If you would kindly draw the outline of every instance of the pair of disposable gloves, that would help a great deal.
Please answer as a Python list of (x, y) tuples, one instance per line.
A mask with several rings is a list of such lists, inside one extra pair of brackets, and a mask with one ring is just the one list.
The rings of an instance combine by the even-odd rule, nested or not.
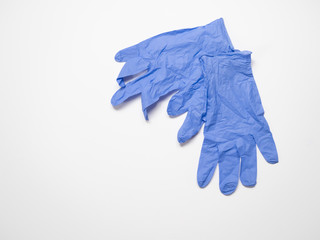
[[(235, 50), (226, 31), (223, 19), (219, 19), (207, 25), (199, 27), (168, 32), (158, 35), (118, 52), (115, 57), (116, 61), (125, 63), (117, 79), (121, 88), (112, 97), (111, 103), (115, 106), (136, 95), (141, 94), (142, 108), (145, 118), (148, 119), (148, 108), (159, 100), (159, 98), (176, 90), (169, 102), (167, 111), (170, 116), (176, 116), (187, 112), (186, 118), (178, 133), (178, 140), (181, 144), (197, 134), (204, 123), (204, 139), (199, 162), (197, 178), (200, 187), (205, 187), (212, 178), (217, 164), (219, 164), (220, 191), (227, 195), (233, 193), (236, 189), (240, 178), (243, 185), (250, 187), (256, 185), (257, 171), (257, 159), (256, 144), (268, 163), (278, 163), (277, 150), (267, 122), (264, 116), (264, 112), (251, 68), (251, 52)], [(125, 84), (126, 80), (134, 78), (132, 81)]]

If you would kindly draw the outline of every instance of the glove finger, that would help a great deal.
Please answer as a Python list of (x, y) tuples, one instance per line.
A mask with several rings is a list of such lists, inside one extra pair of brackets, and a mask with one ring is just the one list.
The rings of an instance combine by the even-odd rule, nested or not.
[(201, 152), (198, 168), (197, 175), (197, 179), (199, 187), (203, 188), (207, 186), (210, 182), (212, 178), (218, 162), (219, 157), (218, 154), (218, 148), (217, 148), (215, 143), (207, 139), (204, 139)]
[(240, 155), (241, 159), (240, 175), (240, 179), (243, 185), (248, 187), (252, 187), (256, 185), (257, 173), (257, 159), (256, 144), (252, 136), (248, 136), (246, 137), (241, 139), (241, 142), (237, 144), (238, 151)]
[(254, 137), (258, 147), (263, 156), (268, 163), (274, 164), (278, 162), (278, 155), (275, 143), (271, 132), (267, 130), (268, 131), (261, 131), (256, 134), (255, 135)]
[(220, 190), (223, 194), (228, 195), (232, 194), (236, 189), (238, 184), (239, 179), (240, 157), (238, 154), (236, 147), (231, 147), (233, 148), (226, 149), (221, 151), (219, 147), (219, 151), (220, 153), (219, 156), (219, 178), (220, 178), (219, 182)]
[(159, 101), (160, 98), (165, 96), (171, 92), (175, 91), (175, 90), (179, 89), (180, 85), (180, 81), (176, 81), (176, 78), (170, 77), (171, 76), (167, 77), (165, 74), (161, 79), (160, 74), (162, 72), (158, 72), (157, 77), (155, 80), (146, 84), (141, 94), (142, 107), (144, 115), (146, 120), (148, 120), (148, 116), (147, 112), (155, 103)]
[(192, 111), (189, 111), (183, 124), (179, 130), (178, 133), (178, 141), (179, 143), (183, 143), (190, 139), (199, 132), (202, 126), (203, 122), (203, 112), (201, 112), (194, 110), (190, 110)]
[(168, 115), (171, 116), (177, 116), (182, 114), (186, 112), (187, 111), (189, 106), (186, 103), (188, 99), (187, 91), (180, 91), (174, 95), (170, 100), (168, 104), (167, 111)]
[(251, 84), (249, 88), (249, 100), (251, 104), (251, 108), (248, 109), (250, 110), (252, 107), (253, 111), (249, 111), (249, 113), (259, 124), (261, 127), (254, 136), (255, 140), (260, 151), (264, 157), (266, 161), (272, 164), (277, 163), (278, 161), (278, 156), (275, 144), (267, 122), (265, 118), (263, 117), (264, 113), (264, 109), (263, 108), (258, 90), (255, 81), (250, 81)]
[(127, 85), (126, 87), (122, 88), (119, 89), (113, 96), (111, 100), (111, 104), (114, 106), (116, 106), (122, 103), (128, 99), (128, 98), (132, 97), (141, 93), (141, 87), (137, 84), (135, 85)]
[(111, 100), (111, 104), (114, 106), (116, 106), (127, 100), (129, 98), (141, 93), (148, 82), (150, 82), (153, 77), (154, 74), (152, 73), (148, 73), (150, 74), (147, 74), (137, 78), (137, 79), (125, 85), (125, 87), (119, 89), (113, 96)]
[(201, 78), (199, 80), (195, 82), (188, 86), (186, 86), (172, 97), (169, 102), (167, 109), (168, 115), (171, 116), (177, 116), (182, 114), (186, 112), (190, 107), (205, 108), (207, 95), (206, 90), (204, 86), (204, 80), (205, 79)]
[(120, 86), (123, 87), (125, 86), (125, 80), (129, 79), (136, 77), (145, 72), (147, 72), (149, 65), (147, 62), (140, 58), (135, 58), (131, 60), (127, 61), (121, 70), (118, 76), (117, 81)]
[(130, 60), (131, 59), (135, 58), (139, 56), (139, 44), (132, 46), (119, 51), (115, 56), (115, 60), (118, 62), (126, 62)]

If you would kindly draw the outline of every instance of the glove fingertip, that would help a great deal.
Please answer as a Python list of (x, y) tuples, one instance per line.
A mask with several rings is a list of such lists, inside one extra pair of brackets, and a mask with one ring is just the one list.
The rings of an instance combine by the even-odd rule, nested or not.
[(177, 112), (175, 110), (174, 111), (170, 105), (168, 105), (167, 112), (168, 115), (173, 117), (176, 116), (177, 116)]
[(179, 143), (184, 143), (190, 139), (191, 137), (192, 136), (188, 136), (188, 132), (185, 131), (186, 125), (182, 125), (182, 126), (178, 132), (177, 139)]
[(181, 107), (175, 106), (171, 104), (169, 106), (168, 104), (167, 112), (169, 116), (175, 117), (180, 115), (188, 111), (188, 108), (184, 107)]
[(117, 78), (118, 85), (122, 88), (126, 86), (125, 85), (123, 78)]
[(127, 98), (125, 88), (120, 88), (119, 90), (115, 92), (111, 99), (111, 104), (114, 106), (116, 106), (124, 102)]
[(240, 179), (243, 186), (248, 187), (254, 187), (256, 185), (256, 181), (250, 182), (252, 181), (248, 181), (241, 179)]
[(203, 122), (200, 118), (200, 121), (191, 121), (190, 116), (189, 114), (188, 114), (183, 124), (179, 130), (178, 133), (178, 141), (181, 143), (185, 142), (189, 140), (195, 136), (200, 130), (202, 126)]
[(269, 141), (268, 144), (265, 144), (261, 146), (261, 144), (259, 145), (258, 146), (260, 150), (260, 151), (264, 157), (267, 162), (271, 164), (275, 164), (278, 163), (278, 155), (276, 147), (273, 140), (271, 141)]
[(145, 120), (148, 121), (149, 120), (148, 116), (147, 109), (144, 109), (143, 112)]
[(121, 51), (119, 51), (115, 56), (115, 58), (114, 56), (115, 61), (120, 62), (122, 62), (122, 58)]
[(278, 163), (278, 154), (276, 146), (272, 135), (270, 131), (266, 131), (268, 132), (265, 134), (256, 134), (254, 137), (258, 147), (263, 156), (267, 162), (271, 164), (275, 164)]
[(235, 192), (236, 189), (238, 184), (234, 182), (229, 182), (231, 183), (227, 183), (221, 186), (220, 187), (220, 191), (225, 195), (230, 195)]
[(267, 162), (271, 164), (275, 164), (279, 162), (278, 157), (274, 158), (272, 158), (267, 160)]
[(178, 142), (182, 144), (183, 143), (184, 143), (188, 140), (184, 138), (180, 136), (179, 137), (179, 133), (177, 137)]
[(167, 112), (169, 116), (176, 116), (176, 111), (174, 107), (174, 104), (173, 97), (172, 97), (169, 102), (167, 108)]
[(171, 116), (176, 116), (180, 115), (184, 113), (188, 110), (188, 105), (186, 105), (186, 103), (177, 96), (179, 94), (175, 94), (170, 100), (168, 104), (167, 111), (168, 115)]
[(198, 186), (201, 188), (205, 188), (209, 183), (210, 182), (204, 181), (199, 181), (198, 179)]
[(270, 144), (270, 148), (268, 152), (267, 150), (267, 153), (264, 153), (265, 159), (266, 159), (268, 163), (273, 164), (275, 164), (279, 162), (277, 149), (276, 148), (274, 141), (273, 140)]
[(111, 104), (114, 106), (116, 106), (120, 104), (118, 100), (115, 96), (114, 94), (113, 97), (111, 99)]
[(278, 163), (278, 154), (275, 145), (273, 141), (270, 141), (268, 145), (265, 145), (262, 147), (258, 145), (259, 148), (266, 161), (271, 164), (275, 164)]

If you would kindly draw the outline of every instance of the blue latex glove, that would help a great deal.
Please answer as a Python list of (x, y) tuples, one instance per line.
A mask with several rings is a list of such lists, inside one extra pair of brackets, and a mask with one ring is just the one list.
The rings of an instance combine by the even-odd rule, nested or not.
[[(120, 104), (129, 98), (141, 93), (142, 108), (145, 118), (148, 119), (147, 112), (147, 108), (158, 101), (160, 97), (165, 95), (173, 91), (183, 89), (185, 85), (194, 83), (202, 77), (202, 71), (199, 59), (202, 55), (207, 54), (214, 55), (233, 51), (233, 47), (226, 30), (223, 19), (219, 19), (209, 24), (204, 26), (188, 29), (173, 31), (161, 34), (146, 40), (138, 44), (120, 51), (115, 56), (116, 61), (121, 62), (126, 62), (121, 71), (117, 79), (118, 82), (121, 87), (112, 98), (111, 103), (115, 106)], [(125, 84), (126, 79), (134, 78), (138, 73), (143, 73), (129, 83)]]
[[(203, 56), (201, 60), (205, 77), (204, 84), (200, 81), (194, 86), (184, 90), (184, 94), (181, 94), (179, 98), (172, 98), (169, 103), (168, 110), (169, 115), (177, 115), (187, 111), (192, 113), (190, 121), (185, 121), (178, 134), (178, 140), (182, 143), (198, 132), (202, 125), (205, 121), (204, 136), (204, 140), (199, 163), (197, 180), (200, 187), (205, 187), (211, 180), (217, 165), (219, 162), (220, 189), (222, 193), (227, 195), (234, 192), (238, 184), (239, 174), (242, 185), (250, 187), (256, 185), (257, 169), (257, 165), (256, 144), (268, 163), (278, 163), (278, 158), (277, 151), (273, 138), (266, 120), (258, 91), (252, 74), (251, 65), (251, 52), (236, 52), (222, 56), (214, 56), (216, 57)], [(206, 89), (207, 94), (203, 95), (193, 90), (201, 88), (201, 92)], [(205, 105), (205, 109), (201, 108)]]

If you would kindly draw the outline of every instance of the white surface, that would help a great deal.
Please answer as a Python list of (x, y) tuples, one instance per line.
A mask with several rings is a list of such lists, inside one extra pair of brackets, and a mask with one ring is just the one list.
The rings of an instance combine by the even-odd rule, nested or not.
[[(168, 240), (209, 239), (320, 239), (320, 170), (319, 143), (320, 127), (320, 73), (319, 56), (320, 28), (319, 1), (166, 1), (18, 1), (1, 0), (0, 5), (0, 240), (73, 239), (164, 239)], [(196, 182), (197, 165), (203, 137), (201, 132), (187, 145), (181, 146), (176, 142), (176, 134), (185, 116), (173, 119), (166, 115), (167, 97), (150, 114), (150, 122), (144, 121), (139, 97), (116, 110), (110, 105), (110, 98), (118, 88), (115, 79), (122, 66), (112, 58), (117, 51), (152, 36), (166, 31), (206, 24), (222, 16), (234, 45), (237, 49), (253, 51), (253, 70), (268, 120), (278, 148), (280, 164), (270, 166), (259, 154), (258, 165), (258, 182), (256, 188), (246, 188), (240, 185), (235, 193), (227, 198), (218, 190), (218, 172), (207, 189), (200, 189)]]

